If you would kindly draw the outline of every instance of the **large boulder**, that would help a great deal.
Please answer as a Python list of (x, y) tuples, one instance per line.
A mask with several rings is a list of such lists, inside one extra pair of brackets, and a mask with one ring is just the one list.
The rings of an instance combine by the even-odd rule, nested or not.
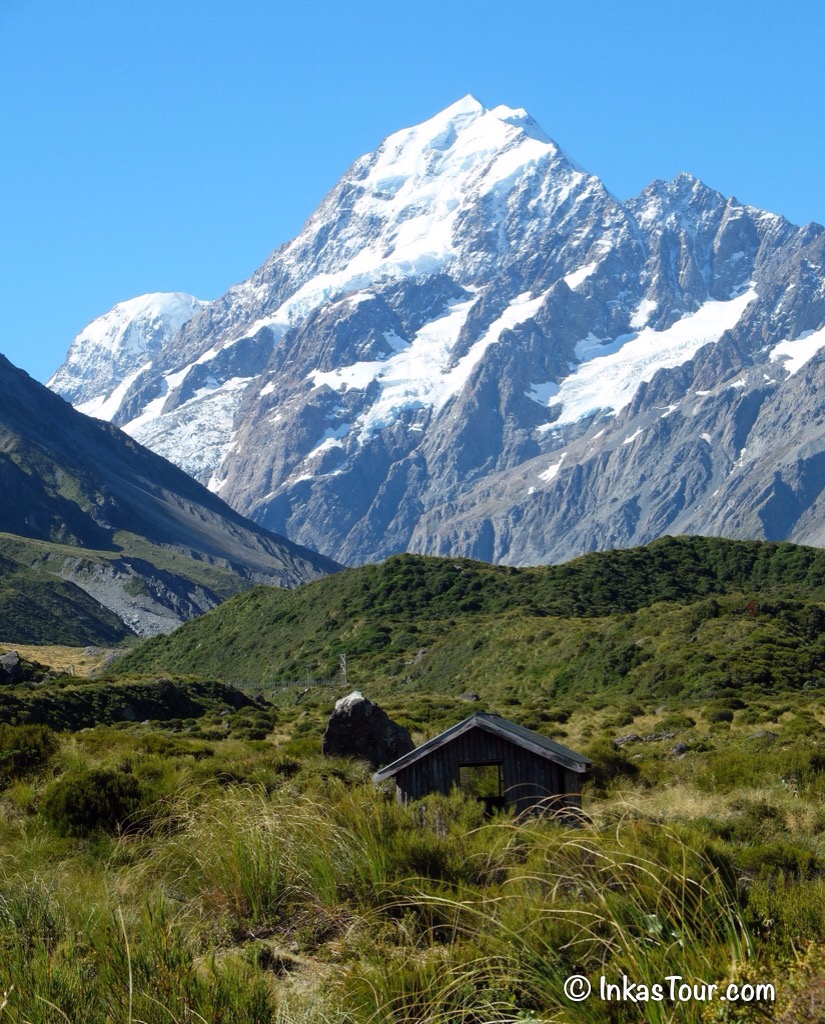
[(337, 701), (323, 737), (322, 748), (324, 754), (353, 757), (369, 761), (374, 768), (386, 765), (414, 749), (414, 745), (407, 729), (391, 720), (381, 708), (367, 699), (357, 690)]
[(23, 668), (21, 660), (16, 651), (11, 651), (0, 656), (0, 684), (14, 684), (23, 680)]

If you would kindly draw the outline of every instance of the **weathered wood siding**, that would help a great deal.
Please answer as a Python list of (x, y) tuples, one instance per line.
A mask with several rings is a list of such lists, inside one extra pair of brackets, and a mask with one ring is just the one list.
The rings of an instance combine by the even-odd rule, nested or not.
[(504, 795), (507, 803), (518, 811), (526, 810), (540, 802), (550, 804), (549, 798), (557, 797), (557, 806), (580, 806), (580, 792), (581, 782), (579, 774), (480, 728), (473, 728), (396, 773), (395, 778), (400, 800), (418, 799), (432, 792), (447, 794), (459, 784), (459, 769), (460, 765), (501, 762), (502, 766)]

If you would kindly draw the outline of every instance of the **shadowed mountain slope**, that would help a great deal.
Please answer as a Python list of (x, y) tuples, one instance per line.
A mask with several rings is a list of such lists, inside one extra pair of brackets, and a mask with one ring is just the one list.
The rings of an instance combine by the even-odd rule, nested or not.
[[(13, 589), (32, 599), (32, 572), (42, 581), (64, 580), (54, 594), (73, 594), (70, 584), (117, 617), (126, 631), (147, 634), (167, 630), (255, 582), (289, 587), (336, 569), (336, 564), (249, 522), (175, 466), (146, 449), (112, 425), (85, 416), (0, 356), (0, 487), (5, 498), (0, 505), (1, 586), (8, 597)], [(26, 612), (12, 614), (7, 600), (0, 638), (10, 641), (23, 639)], [(45, 642), (61, 633), (56, 622), (54, 633), (25, 638)], [(109, 626), (102, 630), (108, 640), (113, 626), (109, 613)]]

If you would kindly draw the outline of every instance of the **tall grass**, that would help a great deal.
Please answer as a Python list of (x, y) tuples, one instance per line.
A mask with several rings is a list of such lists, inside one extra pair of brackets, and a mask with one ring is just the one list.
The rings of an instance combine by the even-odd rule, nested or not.
[[(605, 798), (581, 827), (548, 818), (483, 817), (481, 806), (456, 794), (401, 807), (374, 790), (364, 766), (314, 759), (281, 758), (254, 772), (260, 785), (221, 780), (193, 786), (201, 761), (180, 769), (180, 789), (170, 790), (148, 833), (49, 840), (49, 829), (36, 811), (21, 812), (0, 831), (8, 848), (0, 863), (0, 986), (1, 1022), (239, 1024), (507, 1024), (518, 1021), (705, 1022), (719, 1009), (698, 1003), (626, 1005), (590, 999), (574, 1006), (564, 996), (563, 982), (571, 974), (651, 985), (677, 974), (689, 982), (778, 981), (808, 940), (825, 940), (825, 890), (816, 860), (794, 876), (782, 863), (770, 874), (747, 871), (748, 846), (738, 852), (705, 822), (695, 825), (658, 803)], [(792, 811), (802, 834), (821, 820), (797, 797), (764, 793), (754, 804), (731, 792), (720, 806), (721, 824), (732, 835), (778, 842)], [(768, 799), (778, 804), (768, 832), (756, 812)], [(750, 1008), (729, 1020), (759, 1019), (764, 1008)], [(710, 813), (703, 792), (697, 812)]]
[[(593, 999), (575, 1006), (564, 997), (563, 982), (571, 974), (586, 974), (597, 988), (600, 975), (615, 983), (623, 976), (649, 986), (677, 973), (690, 982), (740, 980), (750, 969), (755, 952), (754, 940), (739, 909), (729, 879), (706, 858), (693, 852), (672, 832), (654, 838), (628, 822), (609, 835), (593, 830), (569, 830), (524, 820), (500, 825), (507, 846), (526, 861), (500, 884), (482, 892), (462, 886), (450, 894), (434, 892), (425, 886), (381, 913), (398, 912), (406, 927), (398, 928), (389, 965), (363, 948), (361, 959), (350, 964), (338, 987), (343, 1004), (358, 1005), (361, 1019), (379, 1024), (544, 1020), (602, 1021), (639, 1018), (632, 1006), (624, 1009)], [(645, 1021), (703, 1021), (702, 1005), (675, 1007), (665, 1003), (646, 1006)]]
[[(324, 795), (250, 791), (227, 793), (194, 816), (153, 861), (150, 875), (187, 907), (193, 924), (223, 922), (231, 941), (273, 941), (337, 959), (335, 972), (319, 972), (318, 986), (328, 995), (322, 1012), (378, 1024), (564, 1019), (574, 1011), (563, 995), (563, 979), (574, 973), (616, 981), (623, 975), (648, 986), (676, 973), (693, 982), (721, 983), (742, 978), (759, 951), (738, 899), (737, 882), (724, 864), (692, 849), (676, 831), (627, 818), (607, 830), (595, 824), (580, 829), (537, 819), (482, 821), (477, 806), (440, 797), (414, 808), (397, 807), (365, 789), (336, 784)], [(646, 1020), (700, 1020), (702, 1009), (658, 1005), (650, 1007)], [(576, 1006), (574, 1020), (615, 1020), (616, 1009), (594, 1001)]]

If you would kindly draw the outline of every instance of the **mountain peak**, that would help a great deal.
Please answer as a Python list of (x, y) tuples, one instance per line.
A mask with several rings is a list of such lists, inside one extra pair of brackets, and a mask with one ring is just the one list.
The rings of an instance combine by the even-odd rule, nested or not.
[(464, 115), (477, 116), (486, 113), (487, 109), (479, 99), (471, 93), (468, 93), (442, 110), (439, 114), (434, 116), (438, 118), (445, 117), (451, 118)]
[(511, 179), (520, 169), (546, 158), (555, 159), (562, 153), (525, 109), (500, 105), (488, 110), (476, 97), (469, 94), (425, 121), (388, 136), (372, 157), (365, 183), (369, 189), (384, 199), (419, 189), (423, 181), (440, 178), (452, 188), (454, 196), (468, 186), (481, 194), (497, 183)]
[[(728, 200), (688, 174), (654, 184), (624, 203), (569, 161), (523, 108), (487, 107), (469, 94), (418, 125), (401, 129), (352, 165), (293, 240), (280, 247), (255, 274), (197, 316), (154, 358), (146, 356), (111, 378), (87, 362), (90, 393), (80, 407), (114, 417), (138, 441), (171, 458), (257, 521), (345, 561), (373, 560), (406, 549), (524, 563), (568, 556), (586, 549), (643, 542), (662, 532), (735, 529), (741, 535), (813, 539), (820, 527), (803, 470), (790, 468), (819, 442), (819, 425), (789, 443), (784, 423), (804, 415), (817, 425), (816, 396), (797, 369), (819, 352), (825, 326), (811, 236)], [(767, 500), (747, 468), (758, 459), (771, 480), (781, 466), (784, 480)]]
[(160, 352), (188, 320), (207, 304), (189, 294), (178, 292), (154, 292), (117, 303), (113, 308), (87, 325), (73, 340), (65, 364), (48, 380), (48, 385), (76, 404), (86, 403), (94, 396), (95, 402), (81, 411), (106, 418), (105, 410), (99, 401), (99, 389), (108, 387), (110, 394), (127, 374), (136, 374), (141, 366)]
[(462, 134), (469, 131), (475, 135), (482, 134), (498, 145), (505, 140), (504, 132), (517, 133), (557, 147), (525, 108), (514, 108), (501, 104), (488, 110), (473, 94), (468, 94), (421, 123), (389, 135), (380, 148), (379, 152), (411, 147), (446, 149)]
[(92, 344), (113, 352), (124, 346), (146, 350), (151, 335), (161, 332), (173, 333), (189, 319), (199, 307), (206, 304), (191, 295), (179, 292), (153, 292), (117, 303), (109, 311), (87, 325), (76, 338), (72, 347)]

